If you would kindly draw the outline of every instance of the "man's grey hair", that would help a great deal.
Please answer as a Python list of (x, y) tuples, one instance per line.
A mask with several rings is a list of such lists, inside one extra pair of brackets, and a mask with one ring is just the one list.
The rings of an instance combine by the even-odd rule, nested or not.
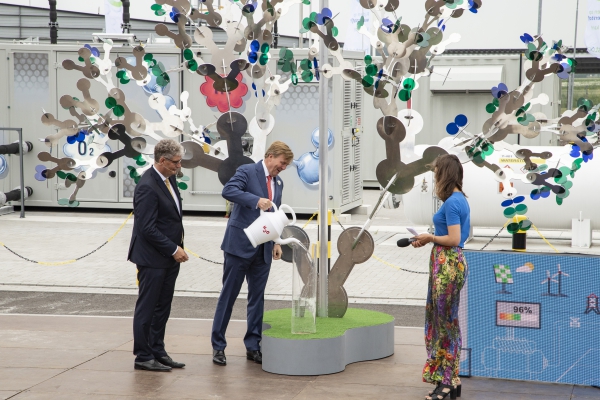
[(156, 145), (154, 149), (154, 160), (158, 163), (163, 156), (168, 159), (172, 159), (177, 156), (183, 156), (184, 150), (182, 146), (173, 139), (164, 139), (159, 141)]

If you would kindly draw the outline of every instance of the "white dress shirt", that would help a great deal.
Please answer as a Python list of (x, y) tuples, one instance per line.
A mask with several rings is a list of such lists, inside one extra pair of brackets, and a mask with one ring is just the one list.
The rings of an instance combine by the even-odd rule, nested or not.
[[(175, 202), (177, 209), (181, 215), (180, 205), (179, 207), (179, 201), (176, 197), (175, 190), (171, 187), (170, 191)], [(165, 187), (167, 183), (164, 181), (168, 179), (162, 175), (154, 165), (153, 166), (154, 170), (155, 170), (165, 185)], [(177, 251), (179, 247), (178, 245), (175, 250), (172, 254), (173, 256)]]

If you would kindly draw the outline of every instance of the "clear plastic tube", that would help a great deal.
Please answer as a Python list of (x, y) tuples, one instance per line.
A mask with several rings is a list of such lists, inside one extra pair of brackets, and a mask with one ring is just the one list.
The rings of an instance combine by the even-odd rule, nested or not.
[(316, 266), (308, 250), (298, 243), (293, 242), (289, 244), (293, 250), (292, 270), (293, 275), (292, 280), (292, 301), (291, 332), (294, 334), (308, 334), (316, 332), (316, 307), (317, 285), (317, 273)]

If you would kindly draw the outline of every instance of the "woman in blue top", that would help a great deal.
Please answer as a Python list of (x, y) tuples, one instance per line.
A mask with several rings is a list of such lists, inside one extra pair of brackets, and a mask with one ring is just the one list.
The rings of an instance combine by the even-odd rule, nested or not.
[(445, 399), (449, 394), (451, 400), (460, 395), (459, 363), (460, 351), (462, 343), (458, 317), (460, 291), (464, 284), (467, 272), (467, 265), (462, 250), (470, 230), (470, 208), (462, 189), (463, 177), (463, 168), (458, 158), (454, 155), (444, 155), (437, 158), (433, 165), (436, 195), (445, 203), (433, 217), (435, 234), (421, 234), (415, 237), (416, 241), (412, 243), (414, 247), (421, 247), (433, 241), (433, 247), (430, 259), (430, 272), (426, 307), (425, 338), (427, 354), (427, 361), (423, 370), (423, 381), (436, 385), (435, 389), (426, 399)]

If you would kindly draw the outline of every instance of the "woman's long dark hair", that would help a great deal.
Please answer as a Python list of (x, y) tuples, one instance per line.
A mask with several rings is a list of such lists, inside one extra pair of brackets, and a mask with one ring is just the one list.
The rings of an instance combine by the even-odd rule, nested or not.
[(434, 171), (436, 196), (444, 202), (451, 196), (455, 188), (456, 188), (466, 196), (466, 195), (463, 191), (463, 170), (462, 165), (459, 159), (456, 155), (446, 154), (438, 157), (435, 160), (431, 165), (431, 169)]

